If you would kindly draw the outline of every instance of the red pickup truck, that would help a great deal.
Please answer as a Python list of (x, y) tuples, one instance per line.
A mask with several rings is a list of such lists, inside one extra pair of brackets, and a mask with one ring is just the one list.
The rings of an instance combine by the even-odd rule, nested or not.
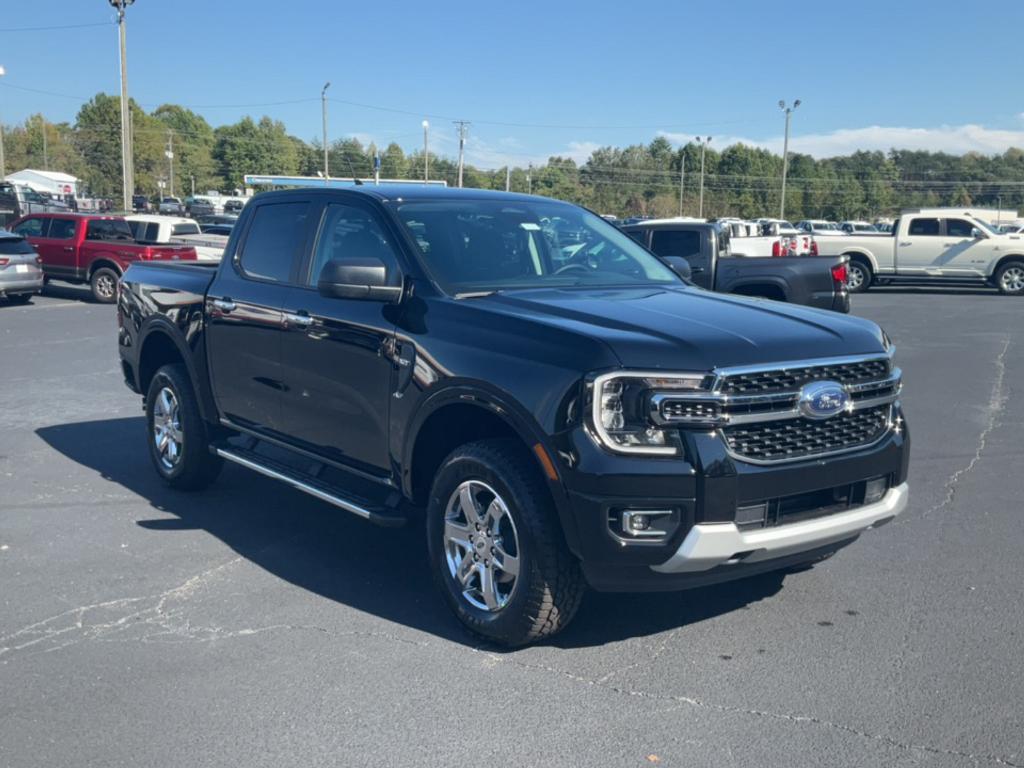
[(164, 260), (196, 261), (196, 251), (192, 246), (139, 244), (135, 240), (131, 229), (125, 219), (113, 216), (48, 213), (26, 215), (11, 223), (10, 229), (26, 238), (35, 248), (40, 257), (45, 278), (90, 285), (94, 298), (101, 303), (112, 303), (116, 300), (118, 280), (130, 264), (139, 261)]

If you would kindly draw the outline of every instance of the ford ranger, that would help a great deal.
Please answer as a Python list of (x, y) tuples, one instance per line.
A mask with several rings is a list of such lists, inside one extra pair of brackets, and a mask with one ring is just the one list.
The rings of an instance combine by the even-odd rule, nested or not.
[[(385, 527), (424, 519), (430, 567), (445, 601), (467, 628), (496, 642), (518, 645), (551, 635), (570, 623), (587, 585), (602, 591), (676, 590), (778, 570), (806, 568), (897, 516), (906, 506), (909, 439), (900, 404), (901, 375), (885, 332), (868, 320), (781, 303), (713, 293), (687, 283), (650, 252), (600, 217), (573, 205), (537, 196), (411, 185), (287, 189), (258, 195), (245, 207), (219, 265), (136, 263), (122, 278), (118, 296), (119, 348), (126, 385), (144, 398), (146, 450), (158, 475), (172, 487), (193, 491), (212, 483), (227, 460)], [(582, 249), (558, 248), (547, 224), (557, 219), (569, 222)]]

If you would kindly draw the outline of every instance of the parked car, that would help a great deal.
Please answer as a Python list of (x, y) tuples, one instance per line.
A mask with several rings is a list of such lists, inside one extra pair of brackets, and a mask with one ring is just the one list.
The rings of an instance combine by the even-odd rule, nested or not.
[[(761, 297), (847, 313), (850, 307), (847, 288), (846, 257), (784, 256), (762, 259), (732, 255), (729, 232), (712, 222), (670, 220), (650, 221), (624, 228), (625, 232), (660, 257), (699, 287), (721, 292)], [(575, 254), (575, 263), (579, 263), (580, 256), (585, 254)]]
[(225, 201), (223, 207), (223, 212), (226, 214), (234, 214), (236, 215), (240, 213), (244, 207), (245, 201), (236, 198), (232, 198)]
[(137, 242), (149, 244), (170, 244), (187, 245), (195, 248), (198, 261), (219, 261), (227, 240), (226, 234), (215, 234), (207, 235), (203, 233), (199, 224), (191, 218), (154, 215), (131, 215), (126, 217)]
[[(900, 375), (889, 339), (877, 325), (861, 318), (710, 292), (687, 284), (642, 246), (591, 212), (556, 200), (499, 192), (414, 185), (301, 188), (264, 193), (246, 206), (219, 267), (138, 263), (124, 275), (119, 301), (118, 343), (127, 385), (145, 399), (145, 447), (158, 476), (174, 488), (197, 490), (214, 481), (224, 461), (240, 464), (374, 523), (390, 526), (425, 518), (430, 568), (447, 603), (469, 630), (512, 646), (552, 635), (570, 622), (585, 588), (634, 591), (680, 589), (816, 563), (906, 508), (909, 441), (899, 402)], [(541, 222), (557, 215), (588, 233), (581, 252), (566, 256), (552, 248)]]
[(214, 215), (206, 215), (196, 216), (195, 220), (202, 226), (217, 224), (223, 224), (232, 225), (236, 223), (238, 216), (236, 215), (220, 214)]
[(865, 221), (845, 221), (840, 224), (840, 229), (847, 234), (868, 235), (886, 234), (874, 225)]
[(90, 285), (93, 296), (98, 302), (111, 303), (115, 302), (118, 279), (132, 262), (165, 260), (172, 261), (196, 259), (196, 251), (192, 247), (180, 245), (147, 245), (136, 243), (131, 229), (124, 218), (101, 215), (59, 214), (34, 214), (19, 219), (12, 224), (11, 230), (27, 239), (38, 252), (45, 277), (73, 283), (86, 283)]
[(196, 195), (186, 199), (186, 213), (190, 216), (195, 217), (212, 215), (216, 215), (222, 213), (224, 209), (223, 204), (218, 197), (206, 196), (202, 196)]
[(187, 213), (184, 205), (180, 198), (167, 196), (169, 197), (162, 197), (159, 203), (158, 212), (161, 214), (167, 214), (179, 216), (183, 216)]
[(822, 238), (817, 241), (824, 255), (845, 255), (849, 257), (849, 287), (851, 292), (865, 292), (874, 282), (953, 283), (991, 284), (1008, 295), (1024, 295), (1024, 236), (996, 234), (984, 221), (951, 209), (921, 209), (904, 212), (895, 223), (893, 233), (887, 236), (846, 236), (842, 238)]
[(0, 300), (5, 299), (10, 302), (19, 303), (27, 302), (34, 295), (41, 293), (45, 281), (40, 264), (40, 258), (30, 243), (23, 236), (0, 228)]
[(30, 187), (11, 183), (0, 180), (0, 227), (5, 227), (20, 217), (30, 213), (65, 212), (69, 211), (68, 206), (62, 202), (54, 200), (50, 197), (37, 192)]
[(146, 195), (141, 194), (137, 194), (132, 196), (132, 210), (136, 212), (147, 213), (152, 210), (152, 204)]
[(812, 235), (797, 230), (786, 222), (762, 220), (741, 226), (733, 224), (722, 227), (728, 233), (729, 255), (747, 257), (776, 257), (817, 255), (817, 247)]
[(845, 234), (836, 223), (823, 220), (805, 220), (797, 223), (796, 227), (803, 232), (818, 236), (819, 235), (835, 235), (840, 236)]

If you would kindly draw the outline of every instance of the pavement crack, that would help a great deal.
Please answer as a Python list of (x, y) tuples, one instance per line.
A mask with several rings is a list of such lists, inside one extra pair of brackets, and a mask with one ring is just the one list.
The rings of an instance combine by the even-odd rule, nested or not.
[(996, 372), (988, 402), (985, 407), (986, 415), (984, 426), (979, 434), (975, 451), (968, 463), (951, 474), (944, 484), (944, 492), (941, 499), (919, 515), (896, 520), (895, 524), (902, 524), (915, 519), (922, 519), (942, 510), (951, 505), (955, 499), (960, 481), (975, 468), (981, 459), (989, 437), (994, 430), (1000, 426), (1000, 419), (1008, 399), (1006, 388), (1006, 359), (1011, 343), (1011, 337), (1007, 335), (1004, 339), (1003, 345), (993, 364)]
[(856, 727), (810, 715), (802, 715), (726, 705), (677, 694), (663, 694), (601, 682), (609, 676), (593, 679), (551, 666), (518, 661), (481, 649), (472, 649), (476, 652), (485, 654), (496, 663), (507, 663), (524, 670), (537, 671), (560, 676), (574, 682), (620, 695), (687, 706), (714, 712), (767, 719), (799, 726), (809, 726), (833, 730), (886, 745), (902, 751), (924, 753), (970, 760), (976, 762), (983, 761), (1012, 768), (1024, 768), (1024, 764), (1015, 762), (1004, 756), (981, 753), (970, 753), (927, 744), (917, 744), (903, 741), (887, 735), (872, 733)]

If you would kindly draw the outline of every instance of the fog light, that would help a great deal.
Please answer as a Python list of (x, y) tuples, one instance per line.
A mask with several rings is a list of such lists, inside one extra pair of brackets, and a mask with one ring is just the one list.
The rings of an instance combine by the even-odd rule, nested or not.
[(864, 504), (870, 504), (880, 501), (885, 495), (888, 488), (888, 477), (878, 477), (866, 481), (865, 489)]
[(660, 537), (665, 536), (667, 532), (664, 526), (656, 524), (662, 521), (669, 522), (673, 514), (671, 510), (623, 510), (621, 514), (621, 530), (624, 535), (632, 537)]

